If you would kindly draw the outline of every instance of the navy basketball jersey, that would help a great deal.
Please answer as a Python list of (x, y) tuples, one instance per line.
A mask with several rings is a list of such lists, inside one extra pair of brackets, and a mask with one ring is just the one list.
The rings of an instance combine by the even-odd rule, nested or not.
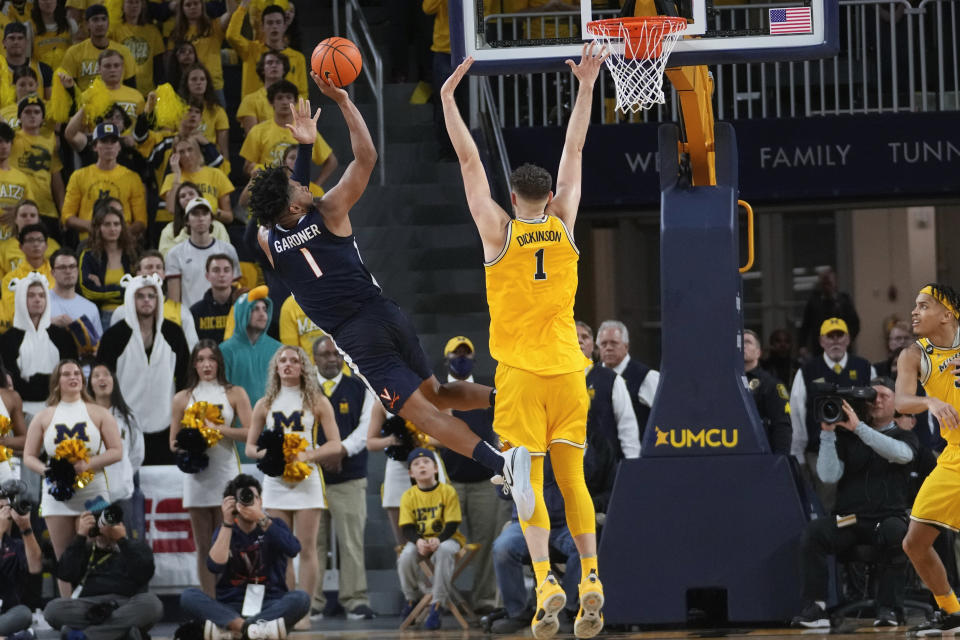
[(354, 236), (342, 237), (333, 234), (325, 227), (322, 216), (316, 209), (311, 209), (290, 231), (277, 226), (269, 230), (268, 239), (275, 269), (280, 278), (290, 289), (298, 303), (310, 319), (326, 332), (332, 334), (366, 302), (380, 294), (380, 287), (363, 263)]

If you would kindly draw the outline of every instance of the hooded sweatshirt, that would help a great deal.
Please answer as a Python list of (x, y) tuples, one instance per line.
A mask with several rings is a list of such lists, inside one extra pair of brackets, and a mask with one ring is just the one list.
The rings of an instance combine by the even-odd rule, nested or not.
[[(76, 344), (69, 332), (50, 323), (51, 312), (47, 277), (39, 273), (33, 272), (24, 277), (10, 282), (14, 293), (14, 308), (13, 327), (0, 337), (0, 355), (14, 382), (14, 386), (23, 398), (25, 411), (35, 413), (43, 406), (48, 396), (50, 375), (60, 360), (66, 358), (77, 359)], [(28, 288), (35, 283), (40, 284), (47, 297), (45, 309), (36, 327), (30, 318), (26, 302)]]
[[(116, 373), (122, 393), (144, 433), (155, 433), (169, 427), (171, 416), (171, 401), (176, 391), (184, 388), (189, 360), (189, 352), (182, 329), (174, 323), (165, 321), (162, 312), (164, 302), (161, 283), (156, 275), (132, 277), (126, 274), (120, 283), (125, 286), (123, 321), (115, 324), (103, 334), (97, 354), (97, 361), (111, 367)], [(154, 287), (158, 297), (158, 310), (153, 346), (149, 352), (145, 348), (135, 305), (135, 293), (145, 287)]]
[[(231, 337), (219, 346), (224, 358), (227, 381), (244, 388), (253, 404), (264, 395), (268, 366), (273, 354), (284, 345), (264, 332), (260, 334), (255, 343), (251, 343), (247, 331), (251, 311), (255, 303), (261, 299), (265, 301), (269, 327), (273, 314), (273, 301), (268, 297), (257, 298), (266, 287), (258, 287), (239, 297), (235, 303), (233, 311), (236, 330)], [(248, 298), (253, 293), (254, 299)]]

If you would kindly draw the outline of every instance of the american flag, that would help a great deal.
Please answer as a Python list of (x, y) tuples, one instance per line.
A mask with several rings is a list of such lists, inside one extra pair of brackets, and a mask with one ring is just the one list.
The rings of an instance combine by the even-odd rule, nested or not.
[(810, 33), (812, 30), (812, 11), (810, 7), (797, 7), (791, 8), (769, 9), (770, 34), (779, 34)]

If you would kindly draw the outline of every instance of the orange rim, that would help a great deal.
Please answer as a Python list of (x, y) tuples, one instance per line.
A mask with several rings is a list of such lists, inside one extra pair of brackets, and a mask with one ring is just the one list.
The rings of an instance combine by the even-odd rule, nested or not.
[(679, 31), (687, 26), (686, 18), (670, 16), (639, 16), (635, 17), (612, 18), (587, 22), (587, 28), (591, 35), (604, 35), (610, 37), (618, 37), (621, 25), (630, 36), (642, 37), (650, 33), (649, 28), (662, 27), (661, 34), (666, 35)]

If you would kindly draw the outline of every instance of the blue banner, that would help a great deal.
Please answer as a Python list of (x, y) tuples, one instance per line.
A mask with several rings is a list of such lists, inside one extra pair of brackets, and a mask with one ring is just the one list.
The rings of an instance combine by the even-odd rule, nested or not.
[[(889, 197), (894, 198), (960, 195), (960, 112), (844, 116), (798, 119), (737, 120), (733, 122), (738, 140), (740, 164), (740, 196), (752, 203), (771, 202), (790, 203), (826, 200)], [(582, 205), (589, 207), (628, 206), (655, 206), (660, 200), (656, 124), (591, 125), (584, 150)], [(549, 169), (555, 177), (566, 130), (558, 128), (518, 128), (504, 130), (511, 167), (528, 161)]]

